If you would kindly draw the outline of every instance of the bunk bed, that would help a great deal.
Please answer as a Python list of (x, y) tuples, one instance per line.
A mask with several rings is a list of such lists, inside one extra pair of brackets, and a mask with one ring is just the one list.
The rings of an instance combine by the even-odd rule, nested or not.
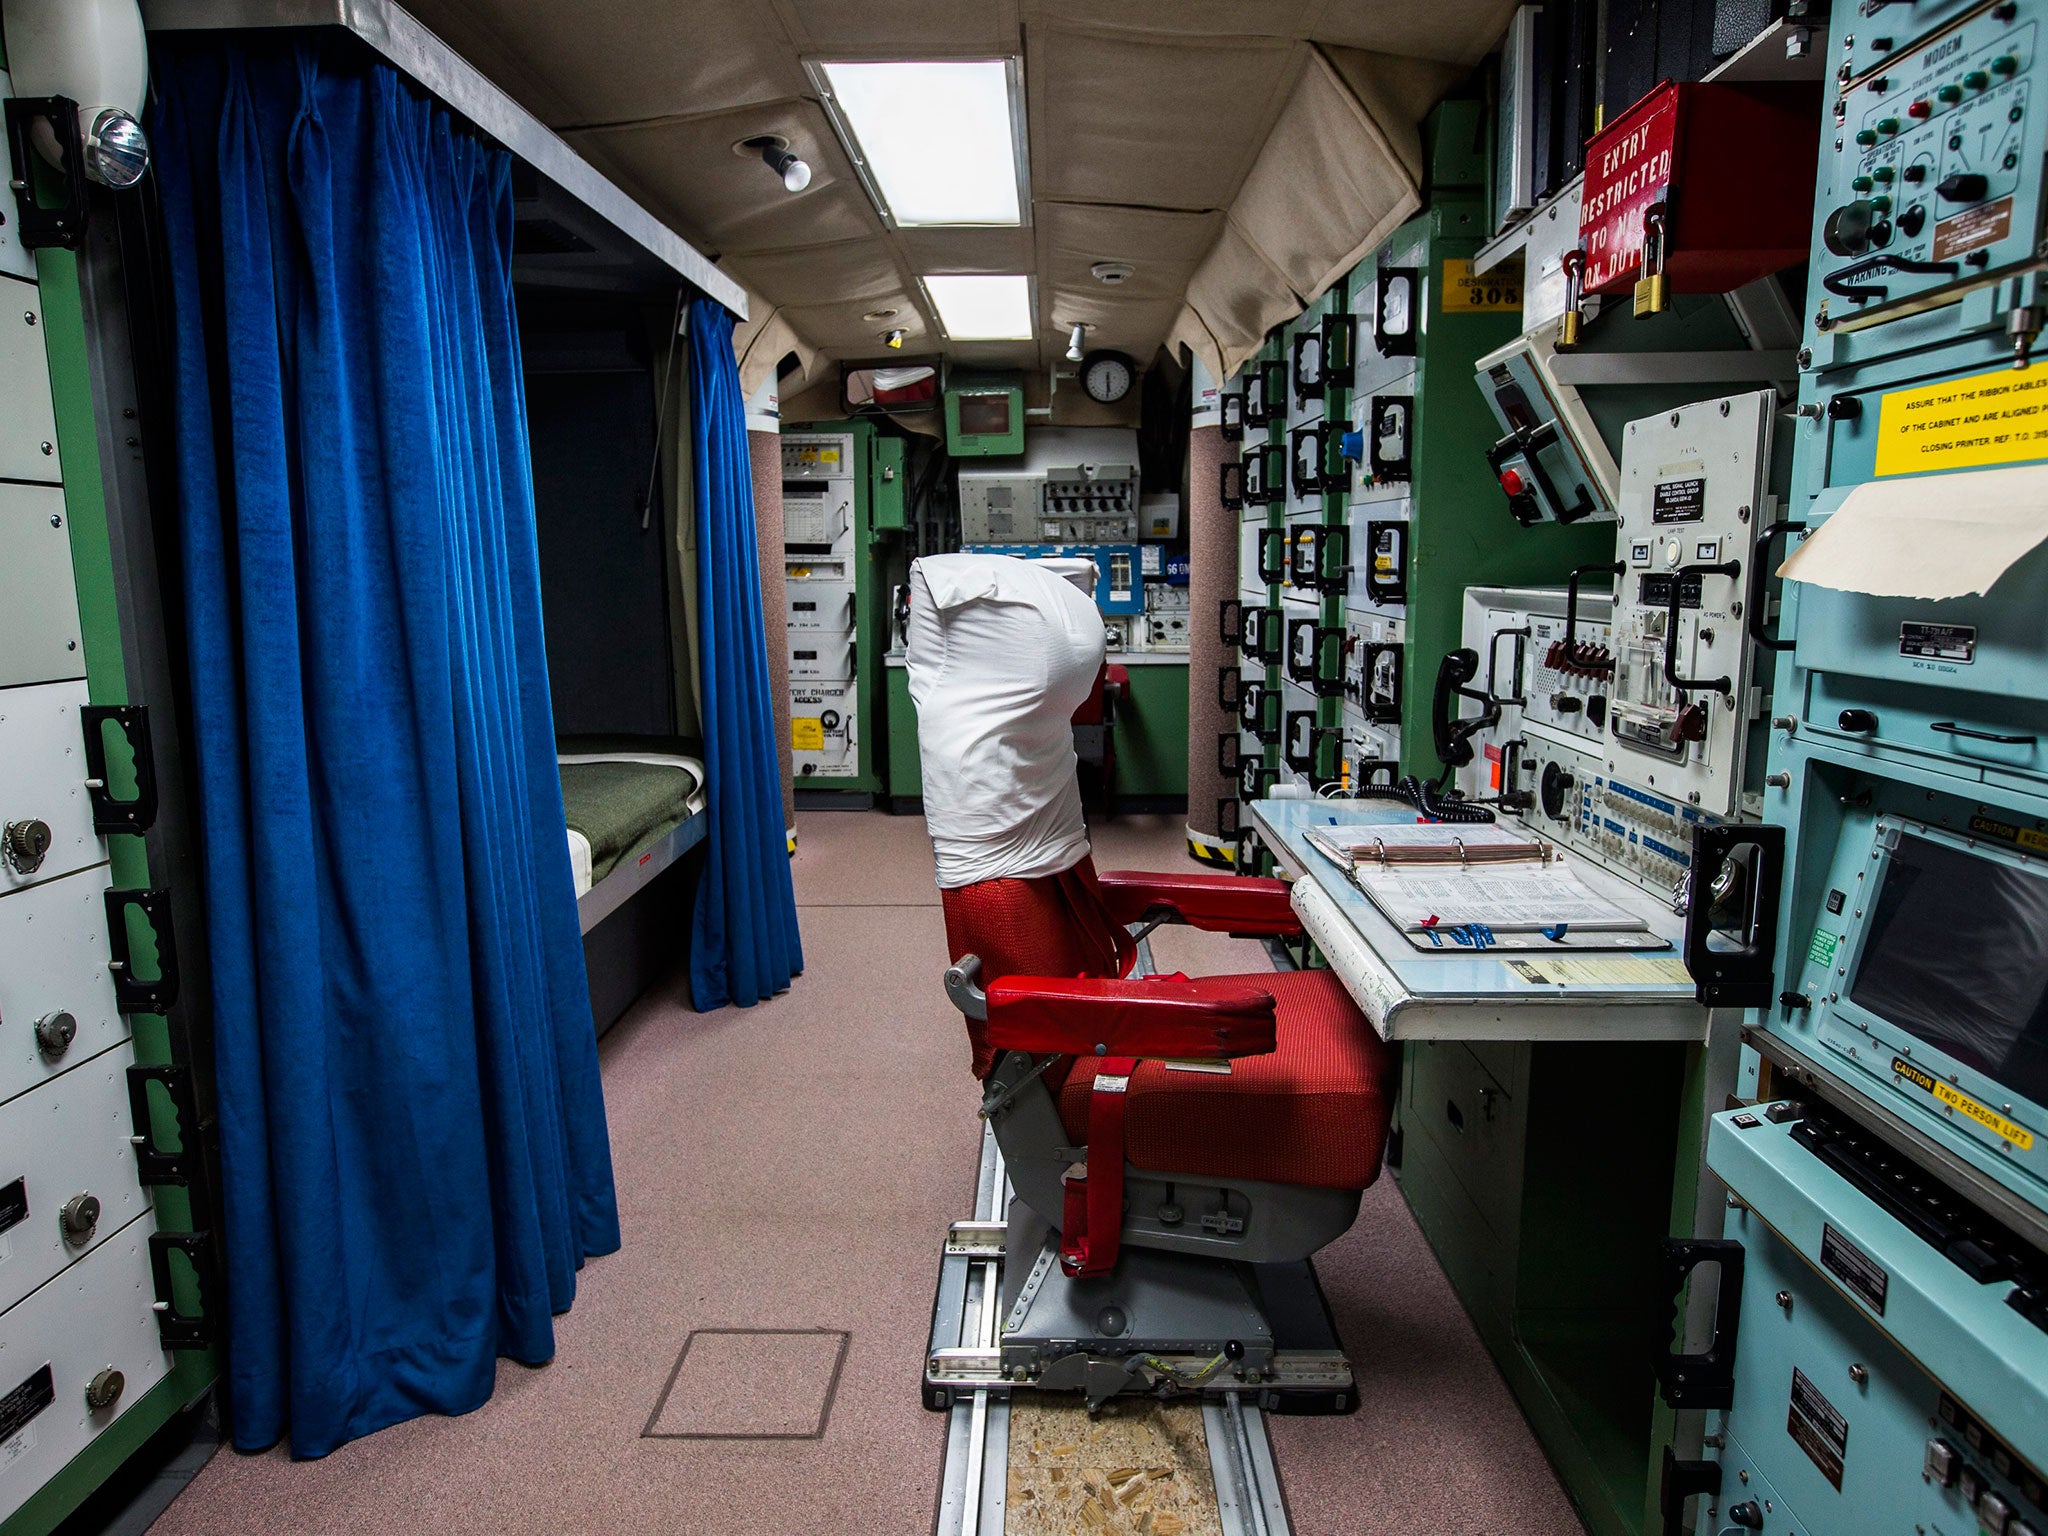
[(572, 869), (575, 877), (581, 932), (587, 934), (704, 840), (707, 828), (705, 771), (701, 760), (670, 748), (671, 744), (631, 745), (569, 738), (561, 743), (558, 755)]

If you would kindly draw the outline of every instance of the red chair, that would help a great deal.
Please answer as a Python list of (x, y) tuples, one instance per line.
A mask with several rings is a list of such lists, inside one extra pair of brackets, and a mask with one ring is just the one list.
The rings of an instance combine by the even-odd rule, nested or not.
[(1092, 804), (1105, 816), (1114, 815), (1115, 728), (1117, 712), (1129, 690), (1129, 672), (1122, 664), (1104, 664), (1089, 695), (1072, 716), (1074, 746), (1079, 763), (1093, 771), (1096, 793), (1092, 801), (1084, 791), (1084, 803)]
[[(949, 950), (948, 992), (967, 1019), (973, 1067), (1015, 1197), (1008, 1210), (999, 1381), (1086, 1391), (1092, 1406), (1123, 1390), (1159, 1393), (1256, 1385), (1271, 1406), (1342, 1412), (1353, 1405), (1351, 1378), (1308, 1260), (1354, 1222), (1362, 1191), (1379, 1175), (1395, 1090), (1395, 1058), (1328, 970), (1197, 978), (1134, 974), (1139, 938), (1164, 921), (1254, 937), (1299, 933), (1284, 882), (1210, 874), (1097, 873), (1087, 859), (1063, 874), (995, 880), (942, 892)], [(961, 1376), (927, 1374), (927, 1401), (940, 1407)]]

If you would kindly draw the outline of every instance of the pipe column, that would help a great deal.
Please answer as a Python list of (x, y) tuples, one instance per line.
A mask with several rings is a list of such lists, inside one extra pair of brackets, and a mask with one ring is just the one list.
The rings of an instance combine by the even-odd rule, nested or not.
[(1229, 863), (1234, 855), (1235, 839), (1222, 833), (1218, 803), (1235, 797), (1237, 786), (1218, 766), (1218, 737), (1237, 731), (1237, 719), (1218, 704), (1219, 669), (1236, 661), (1233, 650), (1222, 643), (1218, 630), (1220, 603), (1238, 594), (1239, 515), (1223, 507), (1221, 467), (1236, 455), (1236, 446), (1223, 440), (1219, 384), (1198, 358), (1193, 363), (1188, 502), (1190, 565), (1190, 619), (1187, 837), (1191, 856), (1208, 863)]
[(784, 515), (778, 382), (772, 375), (746, 404), (746, 420), (751, 464), (763, 614), (785, 827), (790, 848), (795, 848), (796, 824), (790, 730), (790, 700), (787, 628), (788, 612), (785, 582)]

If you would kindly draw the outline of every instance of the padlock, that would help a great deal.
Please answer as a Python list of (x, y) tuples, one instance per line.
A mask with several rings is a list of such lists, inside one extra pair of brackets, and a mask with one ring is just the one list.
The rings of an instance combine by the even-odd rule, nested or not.
[(1658, 202), (1646, 211), (1644, 224), (1645, 236), (1642, 258), (1644, 274), (1635, 285), (1633, 313), (1638, 318), (1663, 312), (1669, 304), (1668, 280), (1664, 269), (1667, 240), (1665, 206)]
[(1585, 258), (1583, 251), (1575, 249), (1564, 253), (1560, 260), (1565, 282), (1564, 306), (1560, 319), (1556, 345), (1559, 350), (1568, 350), (1579, 345), (1583, 328), (1582, 287)]

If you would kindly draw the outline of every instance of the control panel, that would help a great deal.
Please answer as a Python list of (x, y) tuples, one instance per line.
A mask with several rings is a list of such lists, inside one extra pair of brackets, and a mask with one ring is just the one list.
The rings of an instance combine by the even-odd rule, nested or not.
[(2044, 136), (2032, 72), (2040, 49), (2040, 20), (2015, 3), (1962, 6), (1924, 4), (1878, 10), (1844, 33), (1839, 43), (1831, 134), (1824, 147), (1814, 246), (1814, 281), (1830, 327), (1911, 309), (1915, 298), (1981, 281), (2034, 258), (2042, 232), (2041, 190)]
[(1551, 367), (1555, 351), (1548, 329), (1521, 337), (1477, 361), (1477, 382), (1503, 434), (1486, 455), (1515, 521), (1526, 527), (1543, 521), (1571, 522), (1613, 518), (1618, 488), (1619, 468), (1575, 387), (1557, 381)]
[(1752, 697), (1752, 645), (1744, 622), (1758, 531), (1774, 503), (1769, 493), (1775, 394), (1767, 390), (1699, 403), (1628, 424), (1624, 439), (1613, 628), (1614, 678), (1607, 708), (1611, 751), (1628, 765), (1624, 776), (1718, 816), (1732, 815), (1739, 807), (1749, 726), (1757, 707)]
[(1026, 433), (1024, 454), (961, 467), (957, 473), (962, 545), (970, 547), (1035, 543), (1074, 544), (1125, 543), (1139, 539), (1141, 502), (1136, 433), (1128, 429), (1044, 427)]

